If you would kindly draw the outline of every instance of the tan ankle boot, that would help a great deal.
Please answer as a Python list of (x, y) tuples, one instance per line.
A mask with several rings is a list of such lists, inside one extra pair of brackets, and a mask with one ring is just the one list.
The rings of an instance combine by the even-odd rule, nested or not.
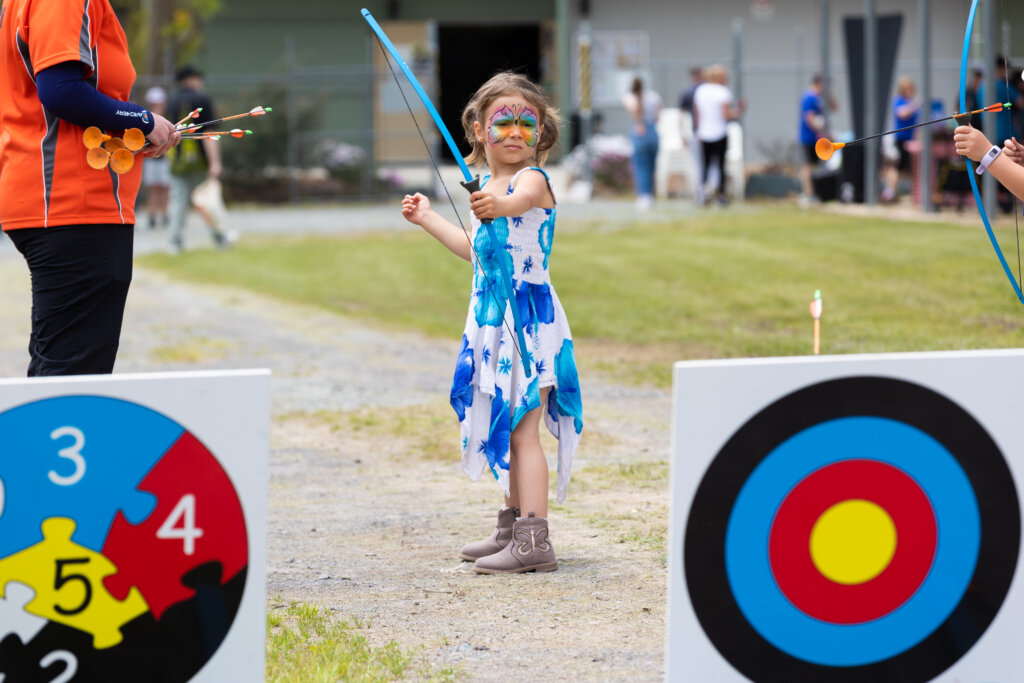
[(464, 545), (460, 550), (459, 557), (467, 561), (473, 561), (500, 551), (511, 541), (513, 524), (521, 511), (517, 508), (507, 508), (499, 512), (496, 526), (489, 537), (484, 540)]
[(505, 573), (516, 573), (533, 571), (544, 572), (556, 570), (557, 564), (553, 547), (548, 534), (548, 523), (546, 519), (536, 517), (532, 511), (528, 517), (514, 523), (512, 533), (512, 541), (499, 552), (479, 559), (473, 564), (476, 572), (488, 574)]

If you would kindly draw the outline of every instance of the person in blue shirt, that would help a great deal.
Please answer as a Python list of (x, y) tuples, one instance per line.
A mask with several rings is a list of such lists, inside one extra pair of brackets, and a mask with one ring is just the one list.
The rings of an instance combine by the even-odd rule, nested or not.
[[(822, 74), (815, 74), (812, 79), (810, 87), (801, 96), (800, 111), (799, 139), (804, 158), (801, 170), (802, 192), (800, 199), (802, 204), (809, 202), (814, 195), (811, 177), (814, 169), (819, 162), (815, 149), (815, 144), (817, 140), (825, 135), (826, 120), (823, 97), (824, 81)], [(835, 100), (829, 97), (829, 108), (834, 111), (836, 107)]]
[[(885, 202), (896, 202), (900, 178), (907, 175), (911, 168), (911, 159), (906, 144), (913, 139), (915, 130), (911, 129), (897, 132), (893, 134), (897, 156), (895, 160), (887, 164), (885, 170), (885, 188), (880, 199)], [(898, 80), (897, 93), (893, 103), (894, 128), (898, 129), (915, 125), (919, 122), (922, 104), (921, 100), (916, 95), (916, 87), (912, 79), (904, 75)]]

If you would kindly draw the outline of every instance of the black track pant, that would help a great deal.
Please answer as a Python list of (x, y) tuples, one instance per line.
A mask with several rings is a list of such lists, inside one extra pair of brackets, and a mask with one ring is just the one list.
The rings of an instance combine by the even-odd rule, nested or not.
[(103, 374), (112, 372), (118, 347), (124, 309), (132, 271), (133, 225), (80, 225), (10, 230), (6, 233), (25, 258), (31, 275), (32, 295), (32, 328), (29, 346), (30, 360), (28, 376)]
[(728, 138), (724, 137), (718, 140), (709, 142), (705, 141), (702, 142), (702, 150), (704, 159), (703, 174), (703, 183), (707, 182), (709, 170), (713, 164), (718, 166), (719, 172), (719, 182), (717, 192), (721, 195), (725, 194), (726, 175), (725, 168), (725, 160)]

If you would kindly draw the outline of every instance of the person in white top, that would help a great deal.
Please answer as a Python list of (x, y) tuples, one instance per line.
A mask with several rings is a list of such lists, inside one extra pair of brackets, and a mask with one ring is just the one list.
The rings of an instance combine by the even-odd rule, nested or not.
[(653, 204), (655, 163), (659, 147), (659, 140), (656, 128), (656, 124), (662, 105), (662, 99), (657, 92), (644, 88), (642, 79), (638, 77), (633, 80), (631, 89), (623, 98), (623, 104), (632, 119), (633, 169), (637, 195), (637, 207), (642, 211), (650, 208)]
[(698, 185), (697, 200), (700, 205), (705, 202), (704, 187), (708, 179), (708, 169), (715, 164), (719, 171), (719, 179), (716, 194), (718, 202), (723, 204), (727, 202), (725, 191), (725, 167), (724, 163), (727, 149), (727, 125), (729, 121), (739, 118), (745, 109), (745, 102), (734, 103), (733, 95), (726, 85), (728, 77), (726, 69), (722, 65), (716, 64), (708, 67), (705, 75), (706, 81), (695, 90), (693, 108), (695, 131), (695, 136), (701, 143), (704, 162), (702, 172), (702, 182)]

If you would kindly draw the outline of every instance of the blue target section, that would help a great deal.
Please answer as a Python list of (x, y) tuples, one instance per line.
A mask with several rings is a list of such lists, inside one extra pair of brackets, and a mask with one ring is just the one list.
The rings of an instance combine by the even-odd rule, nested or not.
[[(42, 541), (41, 522), (50, 517), (70, 517), (77, 521), (74, 542), (100, 552), (118, 510), (132, 523), (144, 522), (156, 503), (154, 495), (136, 490), (139, 483), (182, 434), (185, 429), (163, 415), (139, 405), (116, 399), (97, 396), (68, 396), (38, 401), (0, 413), (0, 477), (5, 493), (4, 507), (0, 512), (0, 559)], [(110, 455), (130, 453), (130, 458), (115, 458)]]
[[(898, 421), (877, 417), (848, 417), (820, 423), (793, 436), (769, 453), (754, 470), (738, 495), (727, 527), (725, 549), (728, 578), (738, 606), (753, 627), (769, 642), (794, 657), (826, 666), (857, 666), (887, 659), (917, 644), (943, 623), (962, 599), (977, 565), (981, 528), (978, 504), (967, 476), (951, 453), (930, 435)], [(912, 478), (927, 495), (935, 511), (939, 537), (934, 564), (922, 584), (904, 604), (886, 616), (861, 624), (831, 624), (808, 616), (794, 606), (781, 591), (773, 576), (768, 550), (772, 519), (788, 493), (807, 476), (826, 465), (853, 459), (873, 459), (896, 467)]]

